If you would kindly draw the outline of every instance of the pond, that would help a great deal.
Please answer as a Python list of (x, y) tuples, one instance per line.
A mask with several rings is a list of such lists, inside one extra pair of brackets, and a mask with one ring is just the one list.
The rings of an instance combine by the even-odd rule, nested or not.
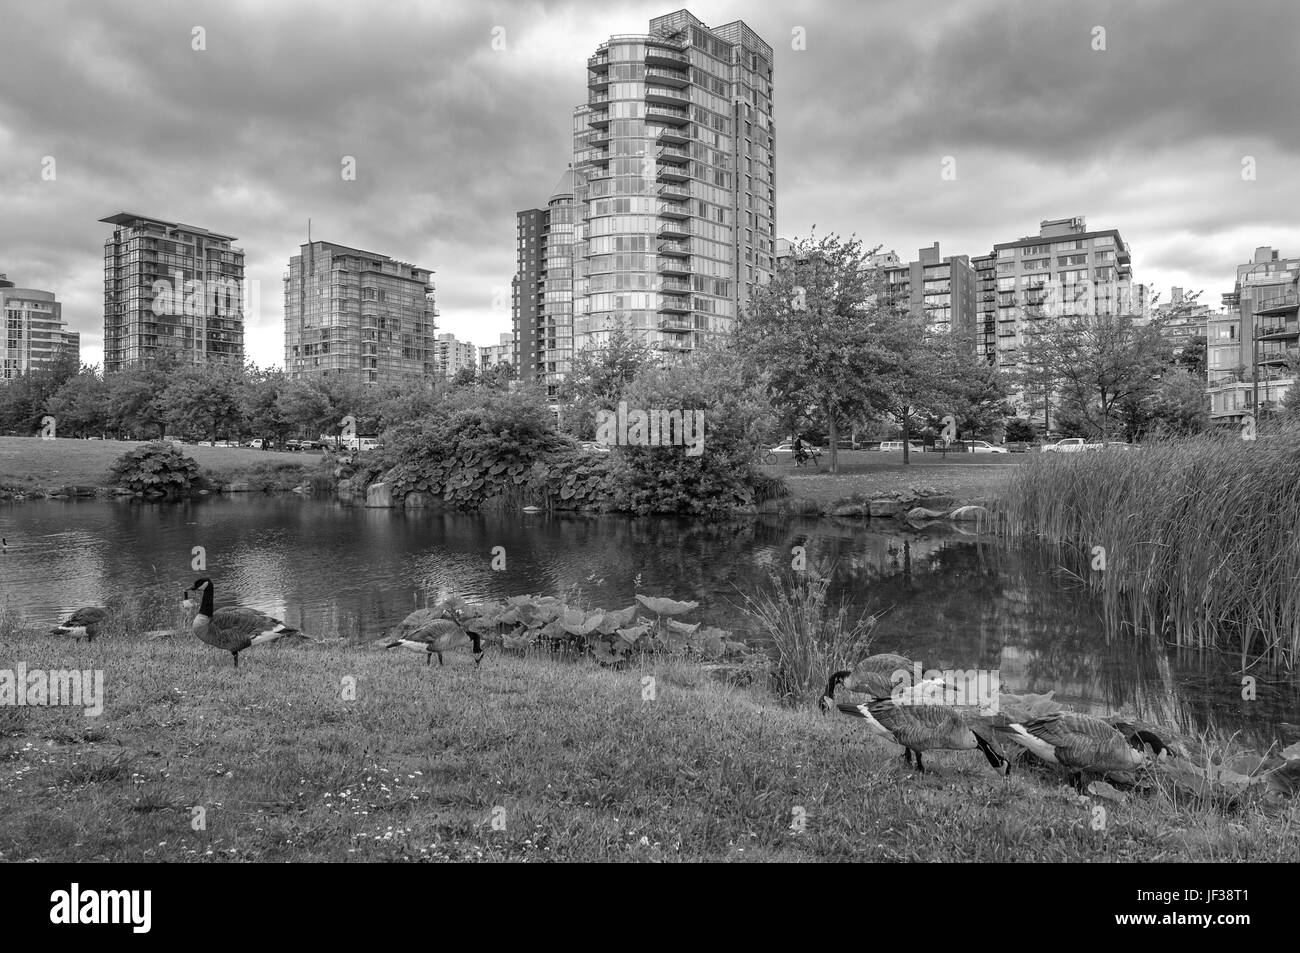
[[(241, 604), (261, 609), (314, 634), (372, 641), (414, 608), (455, 595), (472, 601), (523, 594), (571, 594), (582, 604), (611, 608), (628, 606), (637, 592), (702, 603), (691, 619), (743, 631), (742, 593), (767, 585), (769, 571), (789, 566), (792, 546), (805, 546), (809, 565), (833, 565), (835, 600), (843, 596), (857, 612), (879, 615), (873, 650), (905, 652), (928, 668), (999, 670), (1003, 691), (1057, 691), (1057, 699), (1074, 709), (1102, 714), (1121, 710), (1194, 732), (1214, 723), (1258, 747), (1300, 738), (1300, 686), (1283, 672), (1256, 671), (1258, 698), (1241, 699), (1240, 657), (1175, 649), (1107, 630), (1095, 599), (1047, 551), (1007, 545), (940, 524), (926, 530), (884, 529), (844, 520), (750, 517), (721, 524), (614, 516), (501, 515), (372, 509), (291, 495), (256, 495), (160, 504), (133, 501), (50, 501), (0, 507), (0, 532), (9, 542), (0, 559), (0, 602), (30, 622), (54, 621), (75, 607), (102, 603), (113, 594), (185, 589), (199, 574), (214, 578), (218, 605)], [(193, 546), (205, 547), (209, 571), (198, 574), (190, 568)], [(495, 547), (504, 548), (505, 569), (492, 569)]]

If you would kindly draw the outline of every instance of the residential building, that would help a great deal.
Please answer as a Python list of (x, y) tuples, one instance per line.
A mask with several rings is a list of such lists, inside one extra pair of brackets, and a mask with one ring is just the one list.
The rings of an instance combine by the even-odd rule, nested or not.
[(464, 369), (478, 370), (479, 364), (478, 349), (471, 343), (458, 341), (452, 333), (437, 334), (436, 346), (436, 361), (439, 375), (448, 380), (454, 378), (458, 372)]
[(1296, 379), (1290, 368), (1300, 354), (1300, 258), (1282, 258), (1278, 251), (1269, 246), (1261, 246), (1255, 250), (1252, 260), (1238, 266), (1234, 290), (1223, 295), (1223, 305), (1237, 318), (1237, 359), (1233, 362), (1226, 348), (1219, 358), (1223, 365), (1220, 370), (1232, 369), (1230, 376), (1221, 374), (1218, 381), (1208, 384), (1212, 420), (1233, 423), (1250, 413), (1264, 414), (1274, 411)]
[(998, 350), (997, 304), (996, 257), (991, 253), (971, 259), (971, 263), (975, 273), (975, 347), (977, 358), (996, 367)]
[(479, 347), (480, 368), (485, 371), (498, 364), (505, 363), (517, 368), (517, 362), (515, 354), (514, 334), (507, 332), (499, 335), (499, 344)]
[(169, 352), (185, 363), (242, 365), (244, 360), (244, 251), (232, 245), (236, 238), (197, 227), (121, 211), (99, 221), (116, 227), (104, 246), (104, 371), (110, 373), (153, 360)]
[(1146, 287), (1132, 284), (1131, 252), (1116, 229), (1088, 231), (1084, 217), (1041, 221), (1039, 234), (994, 245), (997, 304), (997, 365), (1008, 370), (1016, 367), (1019, 354), (1032, 323), (1054, 314), (1065, 317), (1092, 314), (1145, 313)]
[(941, 257), (939, 242), (935, 242), (930, 248), (919, 249), (917, 260), (907, 263), (890, 264), (884, 267), (887, 295), (890, 303), (906, 307), (910, 314), (924, 319), (930, 331), (954, 336), (973, 352), (975, 348), (976, 316), (976, 276), (969, 257), (964, 255)]
[(613, 35), (588, 59), (588, 102), (574, 109), (575, 202), (579, 212), (574, 283), (574, 349), (603, 346), (614, 328), (623, 327), (660, 350), (679, 354), (714, 343), (727, 335), (756, 285), (768, 281), (775, 267), (776, 233), (775, 126), (773, 119), (773, 49), (741, 20), (710, 28), (686, 10), (651, 19), (646, 35)]
[(381, 254), (323, 241), (308, 241), (291, 260), (284, 281), (285, 368), (291, 379), (314, 379), (337, 375), (364, 384), (412, 383), (441, 376), (435, 345), (437, 311), (434, 299), (433, 272)]
[(571, 163), (555, 187), (545, 209), (524, 210), (517, 213), (517, 269), (512, 284), (512, 318), (517, 348), (512, 359), (519, 380), (543, 382), (549, 397), (557, 399), (560, 385), (570, 368), (573, 339), (574, 237), (578, 211), (574, 199), (575, 174)]
[(4, 275), (0, 275), (0, 314), (4, 320), (4, 336), (0, 338), (0, 379), (8, 380), (26, 373), (50, 367), (57, 358), (71, 350), (78, 364), (80, 360), (80, 335), (67, 329), (62, 317), (62, 307), (53, 292), (18, 287)]
[(1158, 304), (1150, 309), (1150, 317), (1156, 321), (1165, 337), (1170, 341), (1175, 355), (1179, 355), (1195, 337), (1207, 338), (1207, 323), (1214, 314), (1209, 305), (1192, 302), (1180, 286), (1172, 286), (1169, 301)]

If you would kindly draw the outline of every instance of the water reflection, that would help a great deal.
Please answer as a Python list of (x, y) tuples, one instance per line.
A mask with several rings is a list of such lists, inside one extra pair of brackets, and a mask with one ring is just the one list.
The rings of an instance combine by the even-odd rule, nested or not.
[[(102, 603), (111, 593), (178, 592), (192, 581), (191, 547), (204, 545), (219, 604), (241, 603), (269, 612), (310, 632), (373, 639), (415, 607), (457, 594), (472, 600), (519, 594), (568, 592), (591, 605), (626, 607), (638, 592), (701, 601), (701, 619), (727, 628), (746, 629), (740, 596), (790, 565), (792, 546), (804, 546), (811, 565), (834, 565), (832, 596), (847, 598), (856, 611), (879, 613), (876, 648), (908, 652), (928, 668), (997, 669), (1008, 691), (1057, 691), (1058, 699), (1082, 711), (1126, 713), (1195, 730), (1212, 722), (1241, 731), (1253, 744), (1296, 740), (1300, 695), (1294, 679), (1259, 672), (1259, 700), (1242, 701), (1238, 658), (1140, 641), (1104, 625), (1098, 602), (1060, 566), (1060, 557), (1034, 549), (1006, 547), (957, 528), (867, 530), (858, 521), (759, 517), (707, 525), (691, 520), (529, 516), (374, 510), (311, 499), (255, 496), (152, 506), (130, 501), (47, 502), (4, 506), (0, 523), (10, 547), (0, 558), (0, 599), (32, 620), (48, 620), (81, 605)], [(491, 551), (506, 548), (507, 571), (491, 571)]]

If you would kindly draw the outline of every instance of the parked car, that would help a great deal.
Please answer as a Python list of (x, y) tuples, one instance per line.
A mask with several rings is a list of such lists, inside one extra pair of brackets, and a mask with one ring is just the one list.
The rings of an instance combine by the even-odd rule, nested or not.
[(1087, 449), (1087, 445), (1083, 438), (1071, 437), (1073, 438), (1064, 438), (1053, 443), (1045, 444), (1042, 448), (1043, 453), (1079, 452)]
[(233, 443), (227, 440), (219, 440), (212, 445), (215, 447), (229, 448), (233, 446), (235, 447), (239, 446), (237, 442)]
[(1037, 449), (1037, 444), (1023, 441), (1011, 441), (1004, 445), (1006, 449), (1009, 453), (1023, 453), (1030, 452)]
[(212, 447), (214, 444), (210, 441), (200, 441), (195, 445), (202, 447)]
[(271, 444), (270, 441), (260, 438), (256, 438), (248, 442), (248, 447), (254, 449), (269, 449)]
[[(903, 452), (903, 441), (899, 440), (897, 441), (882, 441), (879, 448), (883, 452)], [(917, 453), (923, 452), (923, 446), (914, 442), (909, 441), (909, 448), (910, 452)]]
[(1006, 447), (995, 445), (983, 440), (964, 441), (967, 452), (978, 453), (993, 453), (1004, 454), (1009, 452)]
[(610, 452), (609, 446), (592, 441), (583, 441), (579, 443), (579, 449), (584, 452), (597, 453), (606, 453)]

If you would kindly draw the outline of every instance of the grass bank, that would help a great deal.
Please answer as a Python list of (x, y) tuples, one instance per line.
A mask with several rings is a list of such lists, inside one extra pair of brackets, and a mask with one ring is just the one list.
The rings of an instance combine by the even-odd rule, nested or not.
[[(977, 753), (934, 753), (923, 777), (904, 768), (897, 747), (867, 736), (857, 721), (778, 706), (757, 690), (723, 686), (687, 664), (664, 662), (626, 671), (491, 651), (479, 669), (461, 654), (428, 668), (415, 656), (333, 643), (273, 646), (248, 651), (236, 670), (227, 656), (185, 635), (155, 641), (106, 637), (86, 645), (0, 628), (4, 667), (103, 669), (106, 705), (98, 718), (69, 708), (0, 707), (0, 861), (693, 860), (1292, 861), (1300, 841), (1300, 808), (1293, 803), (1269, 813), (1253, 809), (1228, 816), (1154, 795), (1107, 803), (1105, 829), (1093, 830), (1094, 805), (1065, 791), (1044, 771), (995, 775)], [(646, 700), (643, 676), (654, 676), (654, 699)]]
[[(34, 490), (50, 493), (67, 486), (110, 487), (110, 468), (122, 454), (140, 445), (136, 442), (63, 439), (47, 441), (32, 437), (0, 437), (0, 487), (29, 493)], [(290, 488), (316, 472), (321, 460), (320, 453), (293, 453), (237, 448), (204, 447), (185, 445), (183, 452), (195, 460), (211, 483), (249, 482), (258, 484), (258, 488)]]
[(1029, 455), (997, 455), (996, 463), (983, 455), (913, 454), (911, 464), (903, 465), (900, 454), (861, 451), (840, 451), (838, 474), (828, 473), (828, 458), (824, 454), (819, 468), (795, 468), (790, 462), (762, 468), (766, 474), (784, 478), (792, 496), (813, 501), (827, 508), (842, 502), (875, 498), (889, 493), (913, 491), (920, 496), (948, 496), (962, 502), (978, 502), (995, 498)]
[(1271, 663), (1294, 664), (1300, 657), (1300, 536), (1300, 431), (1288, 429), (1246, 443), (1234, 435), (1208, 435), (1172, 442), (1144, 445), (1140, 451), (1034, 455), (1016, 470), (993, 506), (1000, 533), (1033, 536), (1062, 545), (1072, 569), (1103, 595), (1106, 611), (1114, 620), (1186, 645), (1231, 649), (1242, 654), (1245, 665), (1261, 658)]

